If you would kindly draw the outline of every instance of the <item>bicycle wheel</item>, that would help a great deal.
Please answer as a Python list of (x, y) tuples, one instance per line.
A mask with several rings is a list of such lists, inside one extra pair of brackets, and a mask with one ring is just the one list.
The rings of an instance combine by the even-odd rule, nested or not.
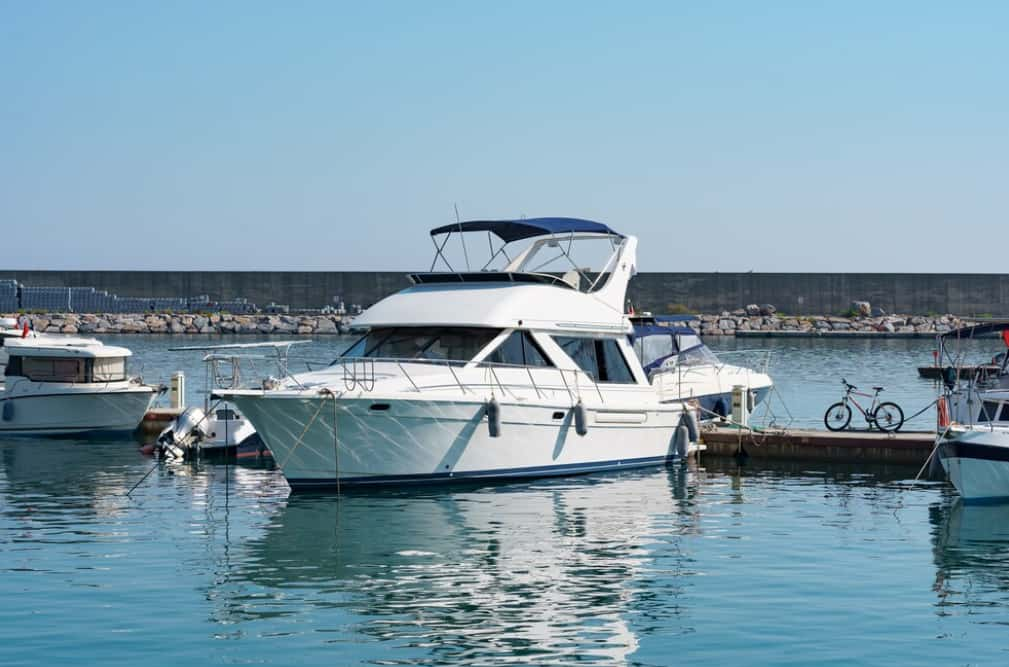
[(837, 431), (844, 430), (849, 425), (852, 415), (852, 411), (849, 405), (842, 402), (838, 402), (830, 406), (827, 410), (824, 416), (824, 423), (827, 429), (831, 431)]
[(897, 404), (890, 402), (883, 402), (878, 405), (872, 416), (872, 420), (881, 431), (898, 431), (904, 422), (904, 415), (902, 410)]

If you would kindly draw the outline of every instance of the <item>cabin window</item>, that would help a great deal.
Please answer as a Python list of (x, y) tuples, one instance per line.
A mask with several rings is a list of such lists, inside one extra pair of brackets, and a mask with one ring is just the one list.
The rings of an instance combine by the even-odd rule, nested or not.
[(1003, 403), (1002, 405), (1000, 414), (997, 421), (1009, 422), (1009, 403)]
[(548, 359), (527, 331), (513, 331), (496, 349), (485, 358), (484, 362), (527, 366), (549, 367), (554, 366)]
[(575, 363), (587, 374), (599, 383), (635, 383), (635, 379), (615, 339), (595, 339), (579, 337), (562, 337), (558, 336), (553, 339)]
[(80, 383), (121, 381), (126, 379), (126, 359), (121, 357), (92, 359), (49, 357), (32, 357), (12, 356), (8, 361), (4, 374), (8, 376), (20, 376), (36, 382), (61, 382)]
[(991, 401), (983, 401), (980, 413), (977, 419), (978, 422), (983, 422), (996, 421), (1000, 407), (1000, 403)]
[(13, 357), (14, 364), (8, 364), (7, 374), (15, 374), (37, 382), (61, 382), (80, 383), (87, 382), (87, 366), (86, 359), (50, 357)]
[(121, 381), (126, 379), (126, 359), (122, 357), (111, 357), (109, 358), (97, 358), (93, 360), (92, 382), (106, 382)]
[(466, 363), (483, 349), (500, 333), (500, 329), (456, 327), (386, 327), (372, 329), (348, 349), (342, 356), (347, 357), (442, 360)]

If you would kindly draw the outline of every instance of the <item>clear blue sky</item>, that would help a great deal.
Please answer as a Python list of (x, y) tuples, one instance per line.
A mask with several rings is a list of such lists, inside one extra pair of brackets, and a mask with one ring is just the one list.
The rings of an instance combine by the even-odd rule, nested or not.
[(874, 271), (1007, 271), (1002, 244), (1009, 231), (1009, 5), (1003, 2), (401, 2), (69, 2), (0, 0), (0, 268), (414, 269), (431, 260), (427, 229), (454, 220), (454, 202), (464, 218), (566, 215), (597, 219), (641, 238), (639, 270)]

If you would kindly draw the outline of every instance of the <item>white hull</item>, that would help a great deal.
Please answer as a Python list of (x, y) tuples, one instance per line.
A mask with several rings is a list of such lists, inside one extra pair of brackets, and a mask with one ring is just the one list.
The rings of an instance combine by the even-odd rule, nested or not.
[(136, 387), (118, 391), (84, 391), (80, 390), (64, 393), (49, 393), (42, 391), (29, 394), (7, 395), (0, 391), (0, 403), (10, 403), (11, 407), (6, 410), (9, 418), (0, 420), (0, 435), (54, 435), (108, 432), (128, 432), (136, 429), (149, 407), (155, 395), (154, 389), (146, 387)]
[(702, 419), (712, 419), (716, 415), (728, 416), (731, 412), (733, 387), (740, 385), (753, 394), (753, 408), (765, 398), (773, 384), (769, 376), (744, 367), (725, 365), (698, 365), (678, 369), (676, 368), (654, 375), (653, 382), (663, 400), (698, 400), (703, 410)]
[(676, 457), (673, 436), (682, 412), (679, 405), (660, 406), (653, 402), (653, 409), (587, 409), (587, 434), (577, 435), (572, 406), (544, 402), (500, 402), (501, 426), (499, 437), (491, 437), (483, 400), (442, 400), (363, 398), (304, 397), (247, 395), (230, 398), (252, 422), (290, 484), (294, 489), (359, 484), (391, 484), (557, 475), (661, 464)]
[(1009, 431), (1002, 429), (979, 429), (956, 432), (955, 437), (942, 444), (939, 451), (940, 459), (951, 481), (961, 496), (966, 500), (977, 500), (1003, 498), (1009, 498)]

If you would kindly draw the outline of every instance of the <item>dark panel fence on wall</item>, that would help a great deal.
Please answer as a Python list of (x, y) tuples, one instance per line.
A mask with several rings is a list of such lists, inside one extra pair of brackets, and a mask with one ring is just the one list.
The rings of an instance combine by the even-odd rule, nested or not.
[[(870, 274), (764, 273), (641, 273), (632, 282), (629, 297), (638, 310), (714, 312), (739, 308), (749, 304), (772, 304), (785, 314), (839, 314), (846, 311), (853, 300), (866, 301), (889, 312), (913, 314), (946, 313), (973, 315), (1009, 316), (1009, 274)], [(315, 309), (334, 304), (335, 299), (366, 306), (408, 285), (406, 272), (190, 271), (0, 271), (0, 279), (15, 279), (23, 285), (42, 287), (92, 287), (125, 297), (159, 298), (208, 296), (214, 301), (245, 299), (262, 307), (272, 302), (298, 309)]]

